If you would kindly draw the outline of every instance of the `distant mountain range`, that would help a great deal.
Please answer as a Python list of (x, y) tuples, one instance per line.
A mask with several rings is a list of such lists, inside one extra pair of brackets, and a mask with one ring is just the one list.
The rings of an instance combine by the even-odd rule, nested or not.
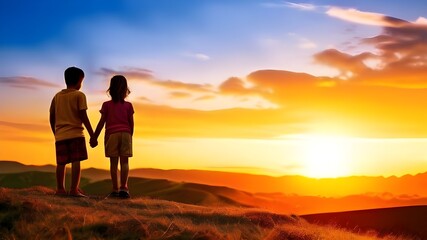
[[(299, 176), (286, 176), (276, 177), (260, 175), (214, 171), (196, 170), (167, 170), (145, 168), (141, 169), (131, 169), (130, 176), (135, 177), (142, 178), (165, 179), (178, 182), (187, 182), (219, 186), (223, 186), (254, 193), (277, 193), (327, 197), (341, 197), (350, 195), (369, 194), (380, 195), (386, 198), (398, 197), (402, 198), (423, 197), (427, 197), (427, 173), (422, 173), (415, 175), (407, 175), (400, 177), (379, 177), (355, 176), (338, 178), (316, 179)], [(55, 166), (51, 165), (38, 166), (30, 165), (24, 165), (20, 163), (11, 161), (0, 161), (0, 173), (9, 173), (29, 171), (34, 171), (55, 172)], [(110, 178), (109, 171), (95, 168), (82, 169), (82, 176), (92, 181), (97, 181)]]
[[(308, 182), (303, 182), (305, 188), (310, 188), (308, 184), (310, 181), (324, 181), (301, 177), (281, 177), (277, 178), (257, 175), (190, 170), (131, 169), (132, 177), (128, 180), (132, 196), (137, 197), (141, 196), (203, 206), (255, 207), (283, 213), (293, 213), (297, 214), (344, 211), (349, 210), (378, 208), (427, 204), (427, 197), (419, 195), (400, 195), (384, 192), (351, 194), (344, 196), (327, 197), (307, 194), (297, 194), (285, 191), (267, 192), (276, 187), (268, 185), (282, 183), (283, 190), (289, 189), (286, 184), (295, 186), (295, 182), (304, 180)], [(16, 162), (2, 161), (0, 165), (0, 187), (15, 188), (25, 188), (40, 185), (55, 188), (55, 166), (48, 165), (44, 166), (28, 166)], [(91, 195), (104, 196), (111, 191), (111, 185), (109, 171), (91, 168), (82, 170), (81, 188)], [(402, 178), (381, 178), (359, 177), (332, 179), (326, 179), (322, 184), (342, 184), (338, 180), (349, 181), (360, 181), (364, 184), (368, 184), (374, 180), (384, 181), (386, 180), (397, 181), (401, 184), (423, 179), (424, 174), (413, 176), (406, 176)], [(260, 184), (264, 184), (263, 191), (242, 190), (242, 188), (257, 189)], [(302, 193), (312, 192), (317, 189), (305, 189)], [(251, 188), (251, 183), (257, 186)], [(318, 183), (314, 187), (322, 185)]]

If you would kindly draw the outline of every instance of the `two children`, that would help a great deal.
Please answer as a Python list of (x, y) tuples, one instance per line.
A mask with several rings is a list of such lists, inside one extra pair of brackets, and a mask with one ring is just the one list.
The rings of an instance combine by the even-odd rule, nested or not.
[[(110, 171), (113, 184), (113, 192), (109, 195), (125, 198), (130, 198), (127, 184), (129, 171), (128, 158), (132, 156), (132, 138), (134, 126), (133, 119), (133, 108), (131, 103), (124, 101), (130, 92), (127, 86), (126, 78), (122, 76), (114, 76), (111, 80), (108, 92), (113, 99), (102, 104), (101, 112), (101, 118), (94, 133), (86, 113), (87, 105), (85, 94), (79, 91), (81, 87), (84, 77), (84, 73), (81, 69), (74, 67), (65, 69), (64, 76), (67, 88), (62, 90), (56, 94), (52, 100), (50, 108), (50, 126), (55, 137), (56, 159), (57, 163), (56, 172), (57, 186), (56, 195), (67, 195), (64, 182), (65, 178), (66, 164), (72, 163), (72, 174), (71, 188), (68, 195), (78, 197), (87, 197), (79, 187), (80, 179), (80, 161), (88, 159), (85, 139), (83, 132), (83, 125), (85, 126), (90, 136), (90, 145), (93, 147), (97, 146), (97, 139), (105, 123), (106, 126), (105, 139), (105, 151), (106, 157), (110, 157)], [(119, 159), (121, 166), (121, 185), (119, 190), (117, 180), (117, 169)]]

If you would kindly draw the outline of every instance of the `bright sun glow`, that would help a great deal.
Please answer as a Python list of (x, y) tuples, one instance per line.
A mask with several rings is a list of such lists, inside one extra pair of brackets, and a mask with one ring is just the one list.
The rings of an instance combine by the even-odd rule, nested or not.
[(345, 138), (340, 137), (311, 135), (303, 137), (303, 174), (310, 177), (319, 178), (325, 178), (347, 176), (350, 172), (350, 167), (348, 166), (350, 154), (348, 140)]

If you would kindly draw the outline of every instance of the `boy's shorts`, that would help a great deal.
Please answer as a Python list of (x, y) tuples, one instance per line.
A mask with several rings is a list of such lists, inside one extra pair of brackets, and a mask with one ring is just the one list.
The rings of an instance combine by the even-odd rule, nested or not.
[(115, 132), (117, 133), (112, 133), (105, 141), (105, 156), (108, 157), (121, 157), (119, 156), (128, 157), (132, 157), (132, 137), (130, 133), (126, 132)]
[(86, 146), (85, 138), (83, 137), (77, 137), (79, 138), (75, 138), (63, 140), (55, 142), (56, 152), (56, 156), (57, 164), (60, 165), (64, 165), (70, 163), (84, 160), (88, 159), (88, 156)]

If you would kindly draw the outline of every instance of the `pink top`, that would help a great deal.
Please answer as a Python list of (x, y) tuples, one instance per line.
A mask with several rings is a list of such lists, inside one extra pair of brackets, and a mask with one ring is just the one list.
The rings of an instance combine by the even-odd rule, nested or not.
[(105, 136), (107, 139), (110, 134), (118, 132), (127, 132), (132, 133), (131, 126), (134, 111), (131, 103), (126, 101), (122, 102), (118, 102), (116, 103), (111, 100), (110, 101), (104, 102), (100, 111), (101, 114), (105, 115), (106, 124), (105, 129)]

